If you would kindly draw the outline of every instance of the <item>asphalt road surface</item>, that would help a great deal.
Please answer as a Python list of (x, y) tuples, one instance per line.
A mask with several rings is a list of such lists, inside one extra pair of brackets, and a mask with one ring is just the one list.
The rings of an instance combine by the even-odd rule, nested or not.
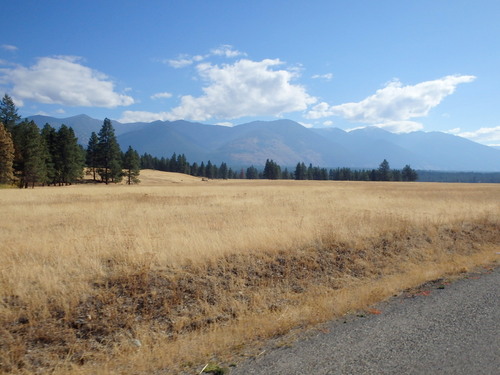
[(355, 315), (324, 325), (313, 334), (309, 334), (289, 347), (273, 349), (232, 369), (231, 375), (264, 374), (268, 375), (321, 374), (446, 374), (460, 375), (500, 374), (500, 268), (470, 274), (465, 278), (446, 285), (435, 283), (425, 285), (418, 291), (403, 294), (377, 306), (375, 310), (363, 317)]

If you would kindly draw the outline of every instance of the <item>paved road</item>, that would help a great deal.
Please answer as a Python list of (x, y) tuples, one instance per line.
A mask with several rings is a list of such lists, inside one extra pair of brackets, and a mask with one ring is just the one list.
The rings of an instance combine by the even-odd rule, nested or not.
[(500, 267), (493, 271), (477, 273), (439, 289), (439, 284), (425, 286), (424, 293), (400, 296), (378, 306), (381, 314), (370, 314), (365, 317), (355, 316), (327, 324), (323, 330), (300, 340), (291, 347), (272, 350), (233, 369), (231, 375), (264, 374), (268, 375), (320, 374), (439, 374), (467, 375), (476, 374), (500, 374)]

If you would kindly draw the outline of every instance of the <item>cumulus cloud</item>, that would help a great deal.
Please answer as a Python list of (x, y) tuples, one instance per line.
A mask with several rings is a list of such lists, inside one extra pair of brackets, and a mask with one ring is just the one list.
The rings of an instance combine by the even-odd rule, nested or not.
[(105, 74), (91, 69), (79, 63), (80, 58), (71, 56), (40, 57), (36, 64), (30, 67), (17, 66), (7, 69), (0, 69), (0, 83), (5, 83), (12, 86), (11, 95), (22, 106), (24, 100), (31, 100), (42, 103), (51, 104), (59, 104), (71, 106), (90, 106), (112, 108), (119, 106), (125, 106), (135, 103), (132, 97), (114, 92), (114, 85)]
[(235, 50), (233, 46), (229, 45), (222, 45), (217, 48), (211, 50), (211, 54), (213, 55), (220, 56), (224, 56), (230, 58), (236, 57), (239, 56), (244, 56), (247, 54), (246, 53)]
[(171, 98), (172, 96), (172, 94), (168, 92), (162, 92), (160, 93), (152, 94), (151, 99), (158, 99)]
[(194, 97), (190, 95), (182, 96), (180, 105), (167, 112), (157, 113), (137, 112), (137, 118), (131, 110), (124, 113), (124, 118), (137, 120), (148, 118), (156, 120), (168, 120), (185, 119), (197, 121), (205, 121), (211, 119), (228, 120), (248, 116), (279, 116), (285, 113), (305, 110), (310, 105), (317, 100), (309, 95), (303, 87), (290, 82), (297, 76), (294, 71), (276, 68), (283, 64), (279, 59), (256, 61), (243, 59), (231, 64), (215, 65), (208, 63), (201, 63), (197, 65), (197, 71), (199, 75), (206, 84), (203, 88), (204, 95), (198, 97)]
[(185, 54), (181, 54), (175, 59), (169, 59), (162, 61), (165, 62), (169, 65), (174, 68), (182, 68), (203, 60), (208, 56), (206, 55), (198, 55), (192, 56)]
[(240, 56), (246, 56), (246, 53), (236, 50), (233, 46), (229, 45), (222, 45), (218, 47), (213, 49), (208, 53), (204, 55), (197, 55), (181, 54), (175, 59), (162, 60), (169, 65), (174, 68), (182, 68), (193, 64), (198, 63), (212, 56), (220, 56), (228, 58), (234, 58)]
[(310, 78), (317, 79), (323, 79), (327, 81), (329, 81), (333, 78), (333, 74), (331, 73), (328, 73), (320, 75), (318, 74), (314, 75)]
[(395, 128), (401, 131), (405, 129), (421, 129), (421, 125), (409, 120), (413, 118), (424, 117), (447, 96), (454, 92), (458, 84), (471, 82), (477, 77), (469, 75), (452, 75), (431, 81), (427, 81), (414, 85), (405, 86), (398, 80), (391, 81), (383, 88), (376, 91), (376, 93), (359, 102), (348, 103), (332, 106), (324, 102), (319, 103), (307, 113), (306, 117), (312, 119), (334, 116), (340, 116), (352, 122), (359, 122), (389, 128)]
[(484, 127), (479, 129), (475, 131), (457, 133), (457, 135), (477, 142), (489, 145), (496, 145), (500, 144), (500, 125), (495, 127)]
[(18, 49), (18, 47), (13, 45), (5, 44), (4, 44), (0, 46), (3, 49), (9, 51), (17, 51)]

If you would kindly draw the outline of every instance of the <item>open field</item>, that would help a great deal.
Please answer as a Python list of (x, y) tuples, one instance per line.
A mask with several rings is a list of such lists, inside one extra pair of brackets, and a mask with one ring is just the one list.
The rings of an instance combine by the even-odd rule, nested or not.
[(305, 327), (340, 315), (351, 310), (362, 309), (399, 291), (442, 276), (462, 272), (474, 266), (496, 262), (500, 248), (500, 185), (474, 184), (393, 183), (241, 180), (207, 181), (185, 175), (143, 171), (139, 186), (114, 186), (86, 185), (29, 189), (3, 189), (0, 195), (0, 373), (115, 374), (193, 373), (197, 366), (212, 360), (229, 363), (235, 356), (251, 354), (254, 342), (282, 334), (295, 327)]

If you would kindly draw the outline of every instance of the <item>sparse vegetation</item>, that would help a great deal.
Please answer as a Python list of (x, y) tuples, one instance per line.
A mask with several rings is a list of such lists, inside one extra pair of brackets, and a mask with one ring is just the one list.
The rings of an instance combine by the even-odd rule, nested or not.
[(477, 185), (365, 182), (230, 180), (206, 181), (187, 175), (142, 171), (140, 186), (81, 185), (64, 188), (47, 187), (29, 191), (5, 188), (0, 195), (0, 355), (0, 373), (100, 374), (132, 373), (136, 374), (200, 372), (206, 362), (217, 363), (216, 369), (223, 369), (234, 355), (252, 355), (252, 343), (282, 334), (295, 327), (305, 327), (357, 309), (362, 309), (403, 289), (478, 265), (494, 261), (500, 240), (500, 220), (499, 185)]

